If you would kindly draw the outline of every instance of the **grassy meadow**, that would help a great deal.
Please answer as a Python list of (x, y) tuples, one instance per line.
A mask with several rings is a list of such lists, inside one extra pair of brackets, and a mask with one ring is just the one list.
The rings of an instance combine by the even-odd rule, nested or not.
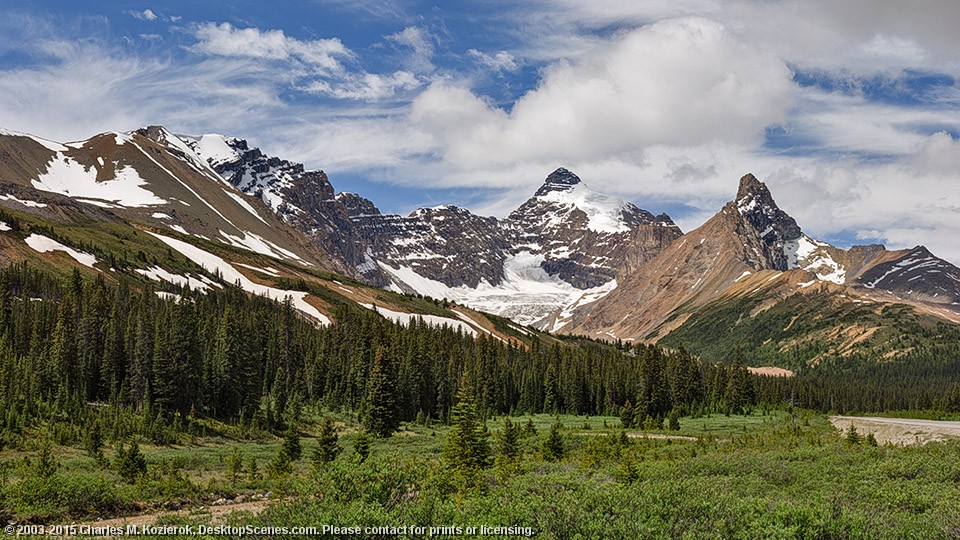
[[(116, 449), (108, 445), (99, 461), (77, 448), (56, 447), (44, 457), (42, 448), (0, 452), (0, 509), (18, 523), (95, 523), (104, 519), (151, 514), (150, 521), (170, 525), (218, 523), (239, 526), (458, 526), (461, 534), (437, 534), (433, 537), (468, 537), (467, 527), (520, 527), (511, 534), (498, 537), (575, 538), (950, 538), (960, 535), (960, 442), (919, 447), (885, 447), (851, 443), (820, 414), (800, 413), (794, 419), (780, 410), (741, 416), (683, 417), (680, 431), (621, 431), (618, 418), (537, 415), (512, 418), (521, 425), (521, 459), (507, 464), (498, 459), (472, 483), (465, 483), (445, 465), (442, 457), (449, 426), (409, 424), (391, 438), (371, 440), (369, 456), (361, 462), (354, 449), (360, 428), (353, 417), (335, 414), (341, 452), (331, 463), (312, 460), (320, 424), (317, 415), (306, 415), (300, 429), (301, 456), (288, 472), (272, 470), (271, 464), (284, 441), (269, 435), (239, 441), (226, 426), (163, 448), (141, 444), (148, 471), (130, 484), (116, 472)], [(562, 458), (549, 460), (542, 449), (552, 424), (561, 423)], [(503, 417), (487, 419), (493, 456)], [(54, 472), (39, 473), (43, 461), (53, 462)], [(409, 530), (402, 537), (424, 537)], [(359, 534), (351, 537), (391, 537)]]

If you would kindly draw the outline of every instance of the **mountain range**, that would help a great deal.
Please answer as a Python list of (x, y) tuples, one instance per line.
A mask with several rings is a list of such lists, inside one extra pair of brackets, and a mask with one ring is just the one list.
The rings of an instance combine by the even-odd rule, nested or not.
[(806, 235), (796, 221), (777, 206), (768, 188), (750, 173), (741, 178), (735, 197), (701, 227), (683, 234), (667, 214), (655, 215), (628, 202), (593, 191), (573, 171), (555, 169), (528, 200), (504, 218), (479, 216), (456, 206), (425, 207), (405, 216), (382, 213), (373, 202), (355, 193), (337, 193), (325, 173), (252, 149), (245, 140), (217, 135), (183, 136), (152, 125), (129, 133), (112, 132), (64, 145), (22, 133), (0, 131), (0, 202), (5, 220), (0, 233), (0, 261), (73, 266), (109, 277), (158, 282), (172, 291), (179, 285), (200, 288), (239, 284), (251, 293), (293, 299), (295, 307), (322, 325), (335, 318), (336, 306), (346, 303), (377, 311), (402, 323), (417, 315), (473, 333), (523, 341), (536, 329), (603, 339), (686, 345), (701, 354), (721, 355), (721, 347), (740, 346), (759, 359), (802, 350), (805, 363), (865, 351), (894, 357), (910, 348), (905, 336), (960, 322), (960, 269), (920, 246), (895, 252), (874, 244), (841, 249)]

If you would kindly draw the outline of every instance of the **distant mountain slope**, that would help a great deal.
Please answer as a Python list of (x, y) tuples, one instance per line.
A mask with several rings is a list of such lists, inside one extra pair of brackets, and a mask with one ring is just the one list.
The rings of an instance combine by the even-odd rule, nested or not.
[[(512, 323), (465, 308), (386, 291), (334, 273), (343, 263), (290, 225), (261, 198), (242, 194), (197, 154), (191, 142), (156, 126), (129, 133), (106, 133), (82, 142), (59, 144), (21, 133), (0, 132), (0, 264), (25, 263), (65, 277), (77, 270), (140, 287), (154, 287), (161, 296), (179, 296), (190, 291), (237, 286), (246, 292), (282, 301), (289, 299), (293, 307), (318, 324), (329, 324), (341, 308), (373, 310), (390, 319), (407, 324), (419, 318), (429, 324), (450, 326), (470, 335), (487, 335), (503, 341), (528, 342), (538, 336)], [(310, 175), (318, 182), (323, 173)]]
[[(752, 350), (766, 347), (780, 351), (816, 343), (805, 351), (815, 355), (848, 351), (849, 341), (884, 337), (888, 342), (872, 344), (881, 349), (912, 326), (906, 319), (917, 317), (960, 322), (960, 269), (931, 255), (925, 248), (892, 252), (876, 245), (840, 249), (805, 235), (795, 221), (777, 206), (766, 186), (750, 174), (741, 179), (736, 198), (702, 226), (684, 235), (658, 255), (622, 278), (617, 289), (595, 303), (573, 312), (570, 323), (562, 331), (612, 339), (660, 341), (670, 344), (698, 342), (701, 352), (721, 343), (729, 350), (735, 343)], [(903, 328), (890, 333), (878, 329), (899, 325)], [(888, 307), (897, 304), (909, 304), (905, 311)]]
[(266, 156), (240, 139), (209, 135), (181, 138), (231, 185), (266, 202), (283, 220), (318, 243), (339, 262), (338, 270), (385, 288), (452, 299), (529, 324), (551, 326), (560, 312), (594, 300), (615, 287), (617, 274), (625, 268), (648, 260), (681, 234), (667, 215), (655, 216), (627, 202), (591, 191), (576, 175), (562, 168), (549, 175), (533, 197), (504, 219), (478, 216), (454, 205), (420, 209), (407, 216), (382, 214), (373, 202), (353, 193), (335, 194), (326, 176), (321, 171), (305, 171), (301, 165)]
[(217, 135), (181, 136), (154, 125), (128, 133), (107, 132), (83, 141), (63, 144), (20, 133), (0, 132), (0, 263), (25, 261), (65, 275), (74, 268), (142, 286), (152, 282), (162, 295), (235, 284), (249, 293), (284, 300), (321, 325), (334, 320), (337, 308), (372, 309), (401, 322), (415, 317), (504, 340), (544, 339), (523, 325), (598, 338), (688, 344), (696, 353), (713, 354), (739, 346), (760, 359), (790, 352), (810, 361), (862, 351), (895, 356), (910, 348), (911, 332), (936, 334), (941, 324), (960, 323), (960, 270), (921, 247), (891, 252), (878, 244), (841, 249), (806, 235), (794, 219), (778, 207), (768, 188), (751, 174), (741, 178), (735, 197), (700, 228), (683, 235), (666, 214), (655, 215), (630, 203), (591, 190), (577, 175), (561, 167), (548, 176), (532, 197), (505, 218), (484, 217), (451, 205), (420, 209), (407, 216), (385, 214), (361, 195), (336, 192), (325, 174), (260, 152), (240, 139)]

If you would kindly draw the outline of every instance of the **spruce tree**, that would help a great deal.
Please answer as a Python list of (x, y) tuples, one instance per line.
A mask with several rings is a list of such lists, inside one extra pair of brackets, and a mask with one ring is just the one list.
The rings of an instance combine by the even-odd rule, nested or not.
[(45, 440), (41, 447), (34, 465), (34, 469), (37, 476), (41, 478), (48, 478), (54, 475), (59, 468), (59, 463), (53, 455), (52, 450), (52, 446), (49, 440)]
[(504, 421), (503, 428), (498, 435), (498, 453), (497, 460), (502, 464), (508, 466), (514, 464), (519, 460), (521, 452), (519, 442), (521, 431), (518, 423), (511, 422), (510, 417), (505, 417)]
[(375, 360), (367, 386), (366, 407), (363, 419), (363, 428), (370, 433), (383, 438), (391, 436), (400, 426), (394, 378), (385, 348), (378, 348), (375, 355)]
[(286, 455), (291, 463), (299, 460), (302, 454), (302, 449), (299, 432), (294, 424), (291, 422), (284, 434), (283, 442), (280, 450)]
[(632, 404), (630, 400), (627, 400), (623, 407), (621, 407), (620, 414), (621, 421), (623, 428), (628, 429), (634, 427), (635, 418), (634, 417), (635, 412)]
[(98, 463), (102, 463), (104, 457), (102, 449), (103, 447), (103, 439), (100, 427), (100, 423), (98, 421), (94, 421), (90, 426), (84, 438), (84, 448), (88, 456), (95, 459)]
[(128, 448), (121, 442), (118, 447), (115, 462), (115, 466), (119, 475), (128, 483), (134, 483), (139, 478), (147, 473), (148, 468), (145, 457), (142, 454), (136, 441), (132, 441)]
[(669, 430), (674, 431), (679, 431), (681, 428), (679, 421), (679, 415), (676, 409), (675, 409), (670, 412), (669, 417)]
[(467, 487), (473, 485), (480, 470), (489, 466), (490, 451), (487, 431), (478, 418), (474, 397), (471, 385), (466, 381), (461, 385), (457, 398), (457, 403), (452, 410), (452, 426), (443, 453), (443, 459), (447, 467), (455, 471)]
[(857, 430), (855, 426), (851, 423), (847, 429), (845, 439), (848, 445), (859, 445), (861, 442), (861, 437)]
[(340, 452), (341, 449), (338, 443), (338, 434), (334, 423), (331, 418), (325, 418), (321, 425), (321, 429), (317, 439), (318, 445), (313, 454), (313, 461), (315, 465), (320, 465), (333, 461)]
[(542, 448), (543, 457), (548, 461), (559, 461), (563, 459), (566, 451), (564, 438), (561, 432), (562, 426), (558, 419), (551, 427), (547, 437), (544, 441)]

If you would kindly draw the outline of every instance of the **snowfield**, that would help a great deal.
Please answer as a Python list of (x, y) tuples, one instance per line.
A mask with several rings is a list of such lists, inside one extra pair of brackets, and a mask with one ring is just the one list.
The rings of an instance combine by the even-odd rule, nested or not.
[(132, 167), (116, 165), (117, 169), (112, 180), (97, 182), (97, 172), (95, 168), (87, 168), (59, 152), (47, 165), (47, 171), (31, 182), (33, 187), (39, 190), (56, 193), (76, 198), (98, 199), (127, 207), (142, 207), (166, 204), (168, 202), (141, 186), (148, 185)]
[(285, 298), (290, 297), (295, 308), (324, 325), (330, 324), (330, 319), (306, 301), (307, 292), (283, 290), (255, 283), (248, 278), (223, 259), (211, 253), (185, 242), (158, 234), (150, 232), (150, 234), (209, 271), (214, 272), (219, 272), (223, 280), (229, 283), (237, 283), (244, 290), (253, 294), (262, 295), (277, 301), (283, 302)]
[(450, 287), (440, 282), (419, 275), (412, 268), (404, 266), (396, 268), (384, 263), (378, 264), (393, 280), (391, 290), (403, 292), (402, 284), (422, 294), (439, 299), (446, 298), (479, 310), (509, 318), (522, 325), (535, 325), (551, 314), (559, 310), (569, 315), (573, 307), (579, 307), (602, 298), (617, 286), (615, 279), (596, 288), (584, 290), (579, 289), (557, 277), (548, 275), (541, 266), (544, 256), (525, 251), (507, 259), (504, 263), (504, 280), (496, 286), (482, 280), (476, 289), (465, 286)]

